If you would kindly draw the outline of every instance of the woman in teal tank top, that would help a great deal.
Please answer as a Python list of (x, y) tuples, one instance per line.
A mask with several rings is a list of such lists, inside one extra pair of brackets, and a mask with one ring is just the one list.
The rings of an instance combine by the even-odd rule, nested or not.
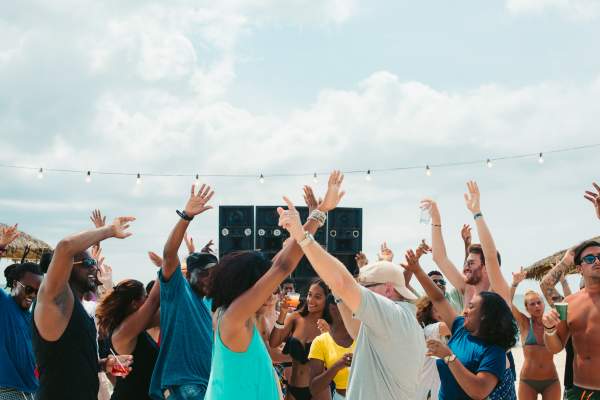
[[(212, 362), (211, 374), (205, 399), (235, 400), (244, 399), (256, 399), (275, 400), (280, 399), (280, 393), (272, 363), (264, 342), (252, 320), (252, 336), (246, 352), (235, 352), (227, 348), (223, 343), (220, 336), (221, 315), (218, 315)], [(222, 309), (218, 309), (217, 314), (222, 314)]]

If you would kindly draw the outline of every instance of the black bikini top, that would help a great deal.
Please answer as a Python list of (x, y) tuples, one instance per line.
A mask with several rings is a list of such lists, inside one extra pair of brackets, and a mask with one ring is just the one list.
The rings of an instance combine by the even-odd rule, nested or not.
[(290, 336), (287, 340), (282, 352), (285, 354), (289, 354), (292, 358), (294, 360), (302, 364), (308, 363), (308, 356), (310, 351), (311, 343), (313, 342), (308, 342), (305, 344), (298, 339), (294, 337)]

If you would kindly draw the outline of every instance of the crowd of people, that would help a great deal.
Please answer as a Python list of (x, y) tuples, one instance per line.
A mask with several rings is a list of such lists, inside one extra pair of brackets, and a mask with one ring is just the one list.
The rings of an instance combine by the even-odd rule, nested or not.
[[(465, 202), (480, 243), (472, 243), (470, 225), (462, 226), (465, 254), (462, 271), (449, 259), (443, 238), (441, 213), (435, 201), (426, 198), (421, 205), (431, 214), (431, 245), (423, 241), (414, 249), (407, 250), (401, 263), (395, 263), (393, 251), (384, 243), (376, 261), (370, 262), (362, 252), (355, 257), (360, 271), (357, 276), (316, 242), (313, 236), (343, 197), (343, 174), (336, 170), (330, 175), (324, 199), (317, 201), (310, 187), (304, 190), (310, 216), (303, 222), (293, 203), (285, 196), (286, 208), (278, 207), (279, 223), (291, 236), (271, 260), (259, 251), (236, 251), (217, 258), (210, 242), (198, 252), (187, 232), (189, 225), (211, 209), (212, 189), (205, 185), (192, 189), (183, 211), (179, 209), (161, 256), (149, 251), (149, 260), (158, 268), (156, 280), (146, 283), (128, 278), (114, 285), (101, 248), (103, 240), (128, 238), (134, 217), (117, 217), (109, 224), (97, 209), (92, 214), (93, 228), (61, 239), (51, 255), (44, 256), (39, 264), (23, 260), (4, 269), (8, 291), (0, 291), (0, 400), (82, 400), (195, 399), (218, 400), (328, 400), (531, 399), (558, 400), (563, 392), (553, 357), (565, 348), (567, 359), (563, 384), (566, 400), (600, 400), (600, 242), (586, 241), (574, 247), (542, 278), (541, 292), (527, 291), (521, 309), (513, 303), (515, 291), (526, 276), (525, 270), (514, 273), (511, 285), (501, 272), (501, 258), (481, 207), (478, 183), (468, 181)], [(292, 274), (305, 255), (317, 274), (299, 304)], [(16, 225), (0, 230), (0, 253), (20, 235)], [(564, 277), (575, 268), (582, 278), (580, 290), (572, 293)], [(600, 185), (583, 194), (593, 205), (600, 221)], [(517, 372), (512, 354), (520, 339), (525, 364)], [(464, 306), (458, 307), (446, 291), (447, 281), (461, 294)], [(419, 262), (428, 252), (439, 269), (426, 272)], [(179, 257), (179, 249), (185, 241), (188, 254), (184, 264)], [(418, 293), (409, 282), (416, 278), (425, 293)], [(555, 287), (561, 282), (563, 296)]]

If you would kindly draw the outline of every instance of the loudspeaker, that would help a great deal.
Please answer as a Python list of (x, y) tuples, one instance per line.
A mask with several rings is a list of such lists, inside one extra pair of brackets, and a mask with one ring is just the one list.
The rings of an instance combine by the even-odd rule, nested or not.
[(327, 248), (328, 252), (336, 257), (347, 267), (350, 272), (357, 273), (357, 266), (354, 257), (358, 252), (362, 251), (362, 209), (358, 208), (336, 208), (328, 213), (328, 227)]
[(256, 206), (256, 234), (255, 249), (263, 252), (269, 258), (271, 258), (282, 249), (283, 243), (289, 236), (288, 232), (283, 228), (278, 226), (279, 216), (277, 212), (277, 206)]
[(254, 206), (219, 206), (219, 258), (233, 251), (244, 250), (254, 250)]

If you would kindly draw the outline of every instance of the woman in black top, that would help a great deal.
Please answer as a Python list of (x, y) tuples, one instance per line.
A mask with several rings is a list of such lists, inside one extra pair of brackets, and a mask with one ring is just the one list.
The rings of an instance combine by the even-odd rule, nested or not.
[(126, 377), (118, 377), (111, 400), (151, 399), (148, 393), (152, 374), (158, 353), (158, 346), (146, 330), (158, 325), (159, 319), (157, 312), (160, 304), (159, 285), (155, 284), (149, 295), (147, 295), (143, 284), (136, 280), (125, 280), (118, 284), (110, 294), (99, 305), (96, 313), (100, 337), (109, 337), (112, 349), (118, 354), (133, 354), (135, 362), (132, 370)]

